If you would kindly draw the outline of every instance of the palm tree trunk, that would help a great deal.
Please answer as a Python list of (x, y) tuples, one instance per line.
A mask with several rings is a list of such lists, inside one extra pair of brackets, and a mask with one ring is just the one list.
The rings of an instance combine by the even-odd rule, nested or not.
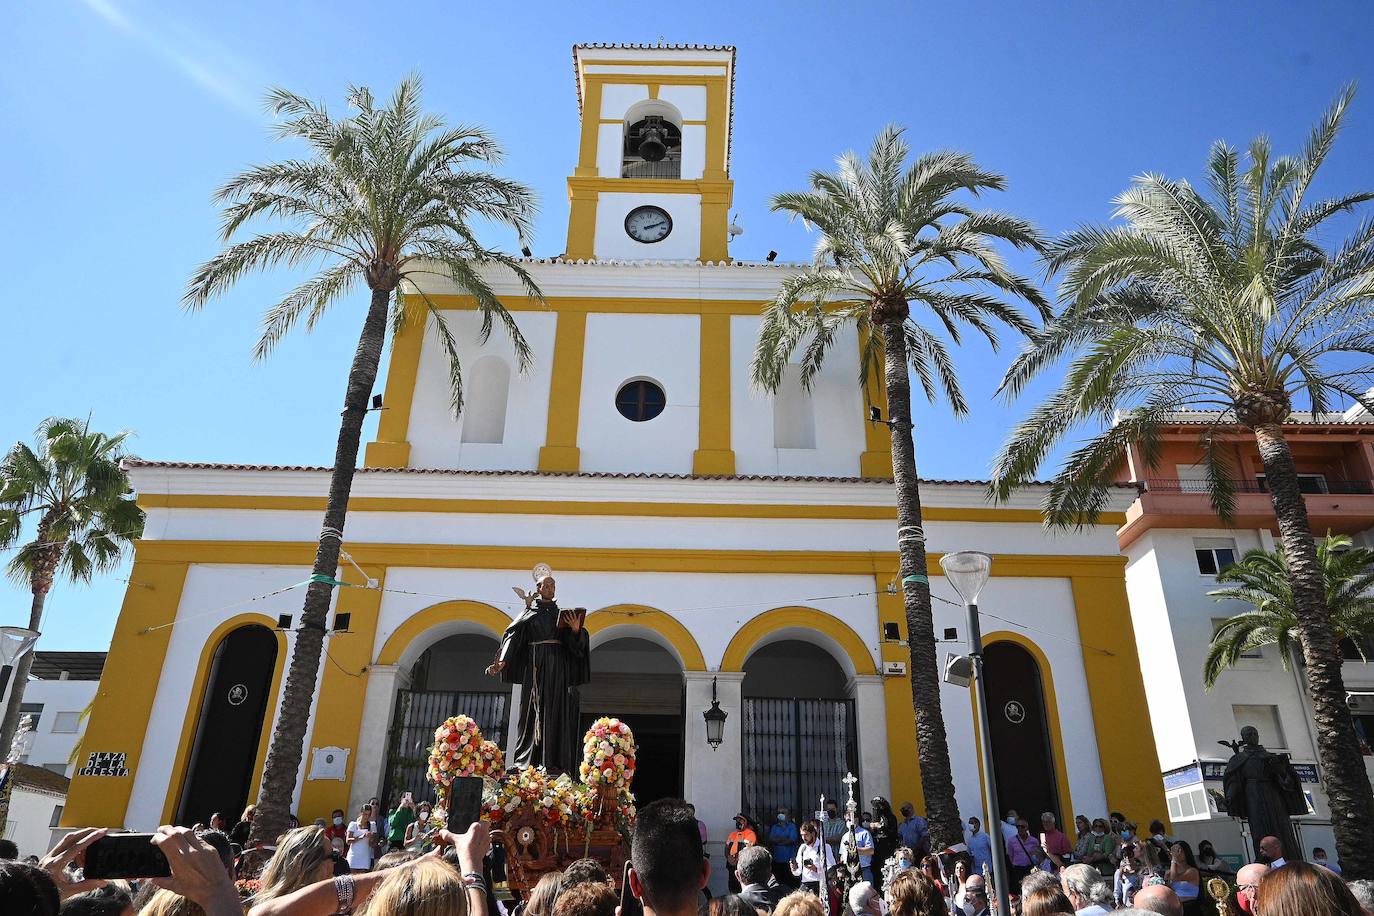
[(1282, 547), (1290, 570), (1298, 633), (1306, 664), (1306, 676), (1316, 730), (1318, 755), (1327, 791), (1339, 860), (1347, 879), (1374, 878), (1374, 797), (1354, 729), (1343, 682), (1342, 661), (1327, 609), (1323, 576), (1290, 448), (1279, 424), (1259, 424), (1254, 430), (1277, 518)]
[[(0, 758), (7, 758), (19, 725), (21, 708), (35, 650), (31, 649), (19, 659), (11, 675), (9, 696), (0, 730)], [(28, 628), (37, 631), (40, 627), (48, 587), (33, 585), (31, 608)], [(0, 826), (5, 822), (0, 817)]]
[[(886, 392), (892, 425), (891, 450), (898, 511), (898, 549), (910, 661), (909, 668), (919, 763), (925, 808), (934, 848), (943, 848), (962, 841), (961, 819), (955, 796), (946, 732), (942, 715), (931, 600), (911, 418), (911, 395), (903, 325), (906, 302), (883, 322)], [(995, 819), (995, 812), (988, 812), (989, 819)]]
[[(271, 843), (289, 827), (289, 818), (303, 751), (312, 700), (315, 694), (332, 587), (317, 578), (308, 585), (288, 671), (281, 707), (264, 768), (257, 812), (253, 824), (249, 844)], [(374, 386), (384, 342), (390, 289), (374, 289), (349, 376), (322, 530), (312, 571), (314, 577), (334, 577), (337, 571), (342, 536), (367, 405)]]

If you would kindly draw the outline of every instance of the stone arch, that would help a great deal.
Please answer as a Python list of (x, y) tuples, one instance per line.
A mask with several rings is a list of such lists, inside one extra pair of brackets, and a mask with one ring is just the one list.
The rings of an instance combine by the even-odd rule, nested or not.
[(675, 656), (684, 671), (707, 671), (704, 657), (694, 637), (682, 623), (667, 613), (641, 605), (621, 604), (600, 609), (588, 615), (586, 624), (593, 649), (614, 639), (626, 636), (639, 636), (657, 644)]
[(817, 609), (804, 607), (783, 607), (768, 611), (749, 620), (735, 633), (726, 649), (720, 665), (720, 671), (743, 672), (744, 664), (751, 653), (765, 645), (787, 639), (795, 639), (817, 645), (831, 653), (849, 677), (878, 674), (872, 652), (857, 633), (839, 618)]
[(512, 619), (498, 609), (485, 603), (466, 600), (455, 600), (432, 605), (408, 617), (388, 638), (379, 652), (375, 663), (379, 665), (395, 665), (408, 669), (430, 645), (447, 636), (468, 633), (477, 633), (499, 639)]
[[(1040, 646), (1024, 634), (1004, 629), (983, 635), (984, 648), (1000, 642), (1011, 643), (1025, 650), (1035, 662), (1039, 674), (1045, 710), (1046, 725), (1050, 738), (1056, 787), (1061, 809), (1059, 829), (1064, 829), (1065, 825), (1062, 821), (1073, 817), (1076, 811), (1072, 803), (1067, 768), (1066, 746), (1059, 716), (1059, 706), (1055, 690), (1052, 667), (1048, 658)], [(972, 705), (973, 692), (969, 691), (975, 734), (978, 730), (978, 718)], [(984, 782), (981, 757), (979, 763), (980, 783)]]

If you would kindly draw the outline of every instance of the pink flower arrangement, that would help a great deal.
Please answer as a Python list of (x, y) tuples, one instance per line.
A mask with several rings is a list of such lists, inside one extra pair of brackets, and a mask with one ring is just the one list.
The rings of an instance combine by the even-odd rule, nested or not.
[(429, 780), (437, 787), (450, 787), (454, 778), (481, 775), (483, 764), (482, 754), (483, 740), (480, 729), (474, 720), (464, 714), (447, 719), (435, 732), (435, 740), (430, 752), (427, 771)]
[(603, 717), (595, 721), (584, 737), (584, 758), (579, 771), (584, 784), (590, 787), (605, 785), (627, 789), (633, 779), (635, 768), (635, 747), (633, 735), (628, 725), (615, 718)]
[(502, 750), (495, 742), (488, 740), (483, 740), (480, 745), (478, 756), (479, 762), (477, 774), (495, 779), (499, 779), (505, 774), (504, 757)]

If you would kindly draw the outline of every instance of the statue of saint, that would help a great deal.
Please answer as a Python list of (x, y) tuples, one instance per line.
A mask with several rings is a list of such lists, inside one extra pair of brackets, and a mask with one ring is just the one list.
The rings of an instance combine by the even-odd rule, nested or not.
[(486, 673), (523, 686), (516, 744), (509, 758), (511, 767), (544, 766), (550, 773), (576, 775), (581, 756), (580, 701), (578, 686), (590, 681), (589, 638), (584, 626), (586, 609), (560, 609), (555, 600), (556, 582), (545, 566), (536, 570), (536, 591), (527, 594), (515, 589), (525, 600), (525, 610), (504, 632), (496, 660), (486, 669)]
[(1259, 742), (1257, 730), (1250, 725), (1241, 729), (1241, 743), (1233, 745), (1234, 754), (1225, 767), (1223, 788), (1229, 815), (1246, 819), (1249, 824), (1254, 851), (1258, 861), (1260, 841), (1267, 836), (1275, 836), (1282, 845), (1284, 858), (1288, 861), (1300, 861), (1302, 857), (1289, 816), (1306, 814), (1308, 809), (1299, 778), (1291, 765), (1288, 755), (1269, 752)]

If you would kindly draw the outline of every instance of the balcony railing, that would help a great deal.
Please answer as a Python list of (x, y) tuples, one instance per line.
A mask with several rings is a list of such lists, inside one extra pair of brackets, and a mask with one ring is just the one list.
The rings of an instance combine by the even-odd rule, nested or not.
[[(1360, 480), (1343, 480), (1319, 477), (1312, 475), (1299, 475), (1299, 489), (1306, 495), (1365, 495), (1374, 494), (1374, 481)], [(1204, 481), (1150, 478), (1145, 481), (1145, 490), (1166, 493), (1207, 493), (1207, 485)], [(1235, 479), (1231, 481), (1234, 491), (1244, 493), (1270, 493), (1269, 487), (1263, 479)]]
[(625, 158), (622, 162), (622, 177), (626, 178), (647, 179), (678, 179), (681, 175), (681, 164), (680, 153), (675, 150), (671, 150), (665, 159), (658, 161), (647, 161), (637, 158)]

